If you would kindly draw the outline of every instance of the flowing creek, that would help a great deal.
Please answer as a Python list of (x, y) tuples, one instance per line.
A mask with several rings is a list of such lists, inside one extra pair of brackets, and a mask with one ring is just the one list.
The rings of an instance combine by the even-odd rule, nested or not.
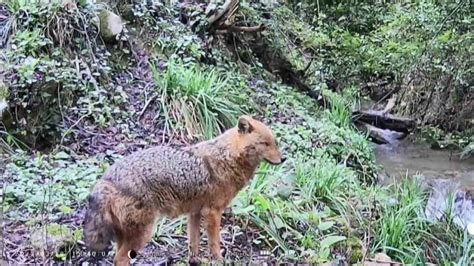
[(374, 147), (377, 163), (382, 165), (390, 178), (399, 178), (408, 175), (420, 174), (427, 179), (449, 179), (458, 183), (464, 188), (474, 188), (474, 158), (469, 158), (464, 160), (460, 160), (458, 152), (447, 150), (436, 150), (432, 149), (425, 144), (414, 143), (408, 137), (404, 140), (398, 140), (393, 136), (390, 135), (390, 131), (385, 131), (387, 135), (383, 135), (392, 142), (388, 144), (378, 145), (374, 144)]
[(453, 196), (452, 208), (454, 216), (454, 222), (463, 228), (467, 226), (469, 233), (474, 235), (474, 158), (469, 158), (461, 161), (457, 152), (446, 150), (435, 150), (424, 144), (414, 143), (408, 137), (404, 140), (396, 140), (396, 134), (393, 134), (389, 131), (385, 130), (381, 133), (391, 142), (388, 144), (379, 145), (373, 144), (377, 163), (383, 165), (387, 177), (383, 183), (389, 183), (394, 180), (407, 176), (411, 176), (417, 174), (422, 176), (431, 190), (431, 194), (426, 207), (425, 214), (427, 218), (432, 220), (439, 219), (443, 216), (448, 206), (448, 199)]

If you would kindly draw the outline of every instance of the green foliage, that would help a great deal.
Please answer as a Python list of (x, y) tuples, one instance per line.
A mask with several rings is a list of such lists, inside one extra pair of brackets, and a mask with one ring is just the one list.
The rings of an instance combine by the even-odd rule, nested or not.
[(331, 109), (327, 114), (329, 119), (339, 127), (349, 127), (351, 122), (351, 111), (348, 107), (343, 98), (329, 91), (325, 91), (324, 95), (325, 97), (329, 102)]
[(33, 146), (38, 142), (53, 142), (59, 137), (62, 123), (66, 114), (80, 116), (88, 113), (93, 120), (100, 122), (110, 117), (109, 107), (104, 105), (104, 101), (108, 101), (104, 88), (108, 85), (103, 79), (107, 80), (106, 73), (111, 70), (107, 61), (111, 54), (92, 37), (98, 33), (93, 22), (95, 15), (93, 8), (83, 8), (73, 11), (65, 9), (58, 2), (50, 5), (42, 5), (38, 2), (10, 1), (13, 24), (10, 38), (11, 48), (6, 51), (6, 71), (5, 75), (9, 88), (8, 104), (14, 112), (12, 116), (5, 121), (11, 121), (7, 125), (10, 134), (20, 138), (28, 144)]
[[(473, 17), (470, 11), (468, 1), (457, 1), (433, 2), (427, 1), (390, 3), (377, 1), (368, 1), (345, 3), (338, 1), (299, 1), (288, 6), (276, 6), (272, 12), (274, 16), (263, 23), (269, 26), (268, 35), (276, 48), (285, 52), (296, 70), (305, 70), (307, 81), (317, 86), (321, 81), (326, 82), (334, 89), (362, 84), (379, 79), (386, 80), (394, 86), (419, 84), (416, 89), (403, 94), (405, 107), (399, 107), (399, 112), (422, 119), (428, 124), (434, 124), (450, 130), (467, 127), (461, 106), (470, 104), (469, 100), (472, 93), (472, 68), (469, 59), (473, 45), (471, 32)], [(426, 115), (428, 102), (447, 102), (449, 110), (454, 108), (456, 113), (449, 117), (442, 108), (434, 108), (434, 114)], [(429, 96), (432, 90), (439, 91), (434, 97)], [(421, 77), (422, 81), (413, 81)]]
[(462, 254), (472, 254), (472, 250), (462, 250), (459, 244), (462, 242), (462, 233), (454, 224), (448, 210), (446, 214), (446, 221), (440, 222), (434, 222), (427, 220), (424, 216), (424, 212), (427, 200), (427, 196), (420, 186), (417, 178), (413, 177), (391, 185), (388, 192), (393, 198), (392, 202), (382, 204), (381, 216), (375, 224), (374, 235), (373, 249), (385, 251), (390, 257), (407, 264), (415, 264), (426, 263), (427, 258), (431, 258), (436, 263), (441, 263), (444, 261), (454, 261), (461, 257)]
[(185, 224), (186, 220), (185, 221), (184, 217), (181, 217), (177, 219), (168, 219), (166, 218), (162, 219), (158, 222), (156, 231), (155, 235), (158, 240), (166, 245), (170, 247), (173, 247), (177, 245), (179, 241), (178, 240), (173, 238), (172, 235), (182, 233), (182, 229)]
[(431, 145), (431, 147), (439, 149), (447, 148), (454, 149), (461, 149), (460, 156), (462, 160), (471, 156), (473, 152), (473, 146), (474, 136), (471, 131), (472, 129), (461, 132), (455, 132), (457, 131), (447, 133), (438, 127), (432, 126), (434, 127), (425, 127), (421, 129), (420, 136), (421, 140)]
[[(367, 183), (374, 183), (377, 169), (372, 149), (365, 136), (358, 133), (350, 122), (351, 118), (351, 113), (345, 100), (339, 95), (323, 90), (331, 106), (331, 110), (319, 110), (314, 101), (291, 91), (284, 87), (278, 87), (255, 97), (261, 97), (265, 99), (264, 103), (267, 107), (266, 114), (273, 121), (272, 129), (287, 149), (286, 151), (293, 156), (297, 155), (307, 159), (318, 157), (324, 153), (335, 159), (338, 163), (355, 168), (361, 180)], [(286, 118), (280, 122), (282, 116)]]
[[(151, 49), (156, 56), (168, 58), (174, 56), (178, 56), (182, 58), (184, 62), (197, 61), (201, 60), (206, 54), (203, 48), (204, 42), (195, 32), (174, 17), (179, 16), (181, 11), (172, 3), (155, 2), (151, 3), (143, 3), (134, 5), (133, 11), (136, 21), (145, 26), (146, 30), (145, 34), (150, 37), (145, 39), (146, 43)], [(195, 11), (193, 14), (199, 13)]]
[(474, 240), (470, 237), (469, 233), (465, 230), (462, 241), (462, 255), (457, 262), (457, 265), (467, 265), (471, 263), (474, 259)]
[(64, 152), (59, 152), (48, 156), (40, 154), (36, 154), (34, 158), (29, 158), (25, 152), (17, 151), (11, 159), (11, 163), (7, 164), (5, 176), (8, 178), (5, 181), (3, 211), (5, 212), (10, 209), (9, 215), (13, 215), (16, 220), (27, 221), (31, 223), (40, 222), (42, 218), (37, 214), (51, 213), (50, 219), (72, 214), (77, 203), (82, 204), (90, 192), (91, 187), (104, 171), (104, 167), (101, 162), (91, 159), (78, 160), (74, 162), (72, 157)]
[(151, 66), (155, 82), (160, 110), (160, 114), (164, 119), (166, 133), (177, 134), (179, 130), (184, 130), (185, 134), (183, 137), (190, 139), (199, 138), (204, 138), (208, 139), (220, 133), (224, 129), (234, 126), (237, 116), (241, 114), (241, 109), (238, 104), (240, 100), (237, 95), (228, 85), (226, 78), (214, 69), (203, 70), (196, 65), (185, 65), (181, 62), (169, 61), (167, 65), (164, 73), (159, 73), (155, 67)]
[(296, 168), (294, 174), (287, 174), (285, 169), (273, 169), (265, 165), (260, 168), (260, 172), (252, 181), (248, 188), (240, 193), (233, 203), (234, 213), (250, 220), (258, 227), (263, 230), (253, 243), (258, 246), (269, 240), (275, 242), (281, 250), (281, 256), (288, 260), (304, 260), (316, 263), (327, 262), (330, 258), (331, 250), (336, 246), (341, 244), (346, 238), (342, 229), (343, 223), (330, 206), (338, 210), (335, 203), (342, 192), (349, 185), (356, 180), (354, 173), (346, 168), (337, 166), (328, 157), (323, 157), (307, 163), (297, 163), (298, 159), (293, 161)]
[(1, 153), (7, 154), (11, 154), (15, 153), (15, 149), (21, 150), (22, 149), (28, 150), (29, 149), (28, 145), (27, 145), (10, 133), (5, 131), (0, 130), (0, 137), (1, 135), (0, 142), (0, 149)]
[(424, 209), (425, 196), (422, 193), (416, 182), (408, 180), (402, 184), (394, 185), (396, 203), (392, 205), (385, 205), (375, 229), (375, 249), (381, 248), (395, 259), (402, 260), (411, 257), (415, 260), (420, 259), (419, 249), (418, 244), (421, 236), (419, 230), (424, 230), (422, 214)]

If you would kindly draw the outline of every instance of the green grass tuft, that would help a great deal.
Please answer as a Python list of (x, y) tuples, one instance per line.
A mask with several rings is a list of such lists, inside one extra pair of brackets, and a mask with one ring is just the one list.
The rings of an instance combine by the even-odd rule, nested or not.
[(402, 180), (391, 185), (387, 192), (393, 200), (383, 203), (379, 219), (375, 222), (374, 235), (373, 250), (379, 250), (385, 252), (393, 259), (408, 264), (414, 264), (418, 265), (428, 262), (443, 263), (449, 261), (454, 261), (461, 257), (465, 257), (474, 252), (467, 242), (462, 248), (459, 244), (463, 242), (463, 232), (452, 222), (453, 218), (448, 209), (445, 215), (445, 220), (440, 222), (427, 220), (424, 214), (426, 204), (428, 197), (425, 191), (421, 188), (419, 180), (415, 176)]
[(233, 126), (238, 115), (242, 113), (242, 109), (238, 105), (239, 99), (237, 95), (232, 92), (228, 85), (227, 80), (214, 69), (202, 69), (195, 65), (184, 65), (183, 63), (175, 61), (169, 61), (166, 69), (163, 73), (159, 73), (154, 65), (151, 66), (158, 96), (160, 110), (159, 115), (163, 117), (165, 122), (165, 132), (172, 135), (181, 134), (181, 137), (189, 139), (209, 139), (220, 133), (226, 128)]

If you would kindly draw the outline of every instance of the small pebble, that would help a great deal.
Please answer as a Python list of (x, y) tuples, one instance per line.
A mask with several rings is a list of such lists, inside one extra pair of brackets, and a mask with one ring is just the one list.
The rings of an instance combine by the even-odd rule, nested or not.
[(471, 235), (474, 235), (474, 223), (469, 223), (467, 226), (468, 233)]

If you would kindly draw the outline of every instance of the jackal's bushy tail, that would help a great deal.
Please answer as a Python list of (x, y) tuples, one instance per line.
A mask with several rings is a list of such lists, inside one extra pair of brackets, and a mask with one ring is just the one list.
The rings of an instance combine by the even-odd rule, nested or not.
[(85, 217), (84, 224), (84, 240), (86, 245), (90, 250), (99, 251), (104, 251), (110, 246), (111, 240), (115, 239), (115, 234), (112, 222), (106, 212), (108, 211), (104, 196), (94, 192), (89, 195), (88, 202), (88, 206)]

